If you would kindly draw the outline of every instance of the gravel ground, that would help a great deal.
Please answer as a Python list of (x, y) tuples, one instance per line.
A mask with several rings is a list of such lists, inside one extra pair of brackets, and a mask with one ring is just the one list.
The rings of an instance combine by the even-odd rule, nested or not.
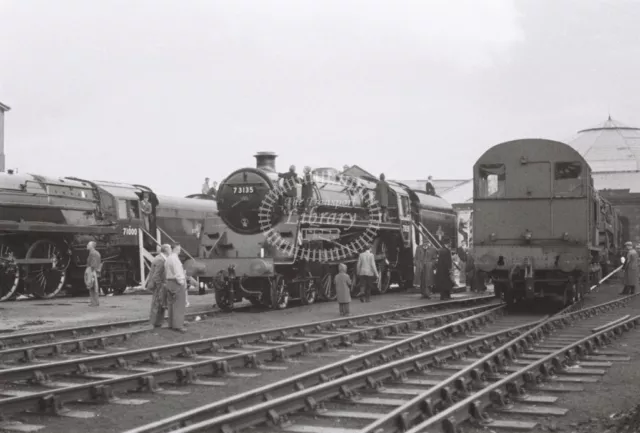
[[(88, 307), (89, 297), (61, 297), (48, 300), (24, 300), (0, 303), (0, 316), (1, 322), (0, 333), (15, 332), (27, 332), (55, 328), (104, 323), (147, 318), (151, 299), (149, 294), (144, 292), (135, 294), (119, 296), (100, 296), (100, 308)], [(188, 312), (211, 310), (214, 303), (213, 294), (199, 296), (196, 291), (191, 291), (189, 295), (190, 306)]]

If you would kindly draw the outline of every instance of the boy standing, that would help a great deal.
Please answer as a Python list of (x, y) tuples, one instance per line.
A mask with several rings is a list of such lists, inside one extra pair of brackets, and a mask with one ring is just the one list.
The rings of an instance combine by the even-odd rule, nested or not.
[(350, 315), (350, 307), (351, 297), (350, 292), (352, 283), (350, 278), (347, 274), (347, 266), (344, 264), (339, 264), (339, 273), (335, 277), (334, 281), (336, 286), (337, 300), (339, 304), (339, 310), (341, 316), (346, 316)]

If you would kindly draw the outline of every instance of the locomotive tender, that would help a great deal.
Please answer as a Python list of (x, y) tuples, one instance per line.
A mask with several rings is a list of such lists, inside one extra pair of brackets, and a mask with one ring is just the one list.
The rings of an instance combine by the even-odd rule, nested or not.
[[(350, 177), (330, 168), (320, 168), (312, 171), (311, 178), (301, 181), (312, 186), (311, 197), (304, 204), (300, 202), (302, 186), (280, 178), (275, 167), (276, 154), (269, 152), (255, 154), (256, 168), (247, 167), (234, 171), (221, 182), (217, 194), (219, 215), (205, 221), (201, 238), (200, 256), (186, 262), (185, 267), (194, 269), (193, 274), (213, 279), (217, 305), (224, 310), (232, 310), (235, 303), (246, 299), (253, 303), (279, 309), (286, 308), (290, 300), (297, 300), (306, 305), (318, 300), (335, 300), (336, 293), (333, 281), (340, 263), (345, 263), (355, 283), (355, 270), (358, 254), (370, 244), (381, 275), (377, 287), (377, 293), (385, 293), (394, 282), (404, 288), (413, 284), (413, 255), (416, 246), (425, 235), (436, 243), (445, 236), (455, 240), (456, 217), (451, 205), (439, 197), (413, 190), (400, 183), (389, 181), (389, 222), (381, 222), (379, 209), (373, 198), (377, 180), (369, 176)], [(293, 205), (287, 205), (286, 200), (293, 200)]]
[(621, 226), (619, 213), (594, 189), (590, 166), (579, 153), (567, 144), (545, 139), (521, 139), (496, 145), (485, 152), (474, 165), (473, 233), (475, 266), (492, 278), (497, 296), (503, 296), (508, 304), (540, 297), (557, 297), (566, 305), (579, 299), (601, 278), (603, 269), (611, 265), (621, 245)]
[[(128, 287), (142, 283), (153, 256), (148, 250), (155, 251), (157, 243), (178, 241), (183, 245), (187, 257), (198, 252), (200, 231), (205, 219), (215, 215), (217, 208), (214, 200), (158, 196), (147, 187), (99, 181), (94, 182), (75, 178), (58, 178), (16, 173), (0, 173), (0, 301), (9, 300), (20, 294), (44, 298), (52, 298), (65, 286), (70, 293), (85, 293), (83, 274), (87, 255), (86, 244), (93, 239), (104, 260), (100, 279), (100, 284), (104, 292), (122, 293)], [(147, 219), (140, 211), (140, 203), (145, 193), (148, 197), (152, 209)]]

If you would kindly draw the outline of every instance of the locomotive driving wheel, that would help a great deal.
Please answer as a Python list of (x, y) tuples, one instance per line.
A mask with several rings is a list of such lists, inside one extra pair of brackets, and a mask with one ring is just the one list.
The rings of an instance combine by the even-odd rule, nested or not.
[[(312, 304), (316, 301), (318, 294), (317, 284), (315, 279), (311, 279), (300, 283), (300, 293), (301, 303), (304, 305), (308, 305)], [(309, 271), (307, 277), (314, 277)]]
[(70, 254), (57, 243), (47, 239), (40, 239), (32, 244), (27, 251), (25, 258), (39, 260), (40, 263), (32, 263), (24, 266), (25, 280), (25, 285), (26, 291), (38, 298), (45, 299), (50, 299), (57, 295), (62, 288), (66, 278), (66, 272), (71, 260)]
[(289, 292), (288, 292), (286, 279), (281, 275), (279, 275), (274, 278), (272, 289), (272, 308), (280, 310), (284, 309), (288, 306), (289, 298)]
[(8, 245), (4, 243), (0, 243), (0, 301), (5, 301), (11, 299), (14, 295), (20, 283), (20, 267), (15, 262), (15, 257), (14, 250)]
[(332, 301), (337, 298), (337, 294), (333, 275), (328, 268), (323, 275), (320, 282), (321, 294), (321, 299), (327, 301)]

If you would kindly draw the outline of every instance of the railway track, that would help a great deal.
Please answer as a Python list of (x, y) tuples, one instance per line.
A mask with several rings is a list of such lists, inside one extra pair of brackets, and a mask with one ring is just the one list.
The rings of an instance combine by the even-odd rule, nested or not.
[(252, 427), (256, 431), (307, 433), (381, 433), (407, 431), (418, 432), (455, 432), (457, 425), (472, 418), (477, 423), (494, 427), (531, 429), (536, 421), (519, 422), (507, 417), (491, 419), (486, 416), (486, 408), (491, 407), (503, 414), (562, 415), (566, 411), (553, 405), (557, 399), (552, 393), (581, 391), (579, 383), (596, 381), (611, 363), (628, 359), (624, 354), (599, 349), (610, 339), (640, 323), (640, 316), (619, 316), (632, 308), (625, 308), (634, 295), (581, 310), (528, 322), (521, 316), (511, 317), (511, 328), (498, 321), (499, 330), (493, 333), (457, 334), (457, 341), (447, 339), (453, 336), (443, 329), (437, 346), (420, 345), (417, 338), (411, 338), (387, 347), (374, 350), (313, 371), (125, 432), (144, 433), (174, 431), (178, 433), (211, 432), (236, 433)]
[[(245, 334), (183, 342), (169, 345), (130, 350), (103, 345), (93, 352), (65, 353), (57, 348), (63, 343), (57, 341), (31, 346), (12, 347), (4, 351), (5, 356), (11, 356), (22, 365), (6, 365), (0, 371), (0, 404), (0, 415), (5, 419), (20, 412), (27, 411), (83, 418), (94, 416), (90, 411), (70, 409), (63, 404), (77, 402), (107, 402), (132, 405), (144, 404), (148, 400), (117, 398), (114, 393), (143, 390), (166, 394), (183, 395), (185, 391), (160, 389), (157, 384), (164, 382), (202, 386), (224, 386), (226, 380), (243, 380), (260, 375), (262, 371), (286, 369), (289, 357), (299, 355), (315, 356), (319, 350), (329, 356), (336, 354), (342, 356), (354, 353), (353, 341), (365, 340), (368, 344), (383, 345), (398, 341), (430, 327), (436, 327), (461, 320), (459, 331), (463, 332), (478, 323), (485, 323), (488, 312), (498, 305), (492, 296), (480, 296), (439, 303), (435, 303), (383, 312)], [(0, 424), (0, 429), (7, 430), (21, 429), (24, 425), (6, 421)], [(52, 356), (54, 359), (41, 359), (40, 354)], [(32, 432), (44, 426), (30, 425)], [(95, 336), (94, 345), (105, 336)], [(81, 338), (82, 346), (87, 347), (86, 338)], [(69, 348), (76, 343), (69, 341)]]

